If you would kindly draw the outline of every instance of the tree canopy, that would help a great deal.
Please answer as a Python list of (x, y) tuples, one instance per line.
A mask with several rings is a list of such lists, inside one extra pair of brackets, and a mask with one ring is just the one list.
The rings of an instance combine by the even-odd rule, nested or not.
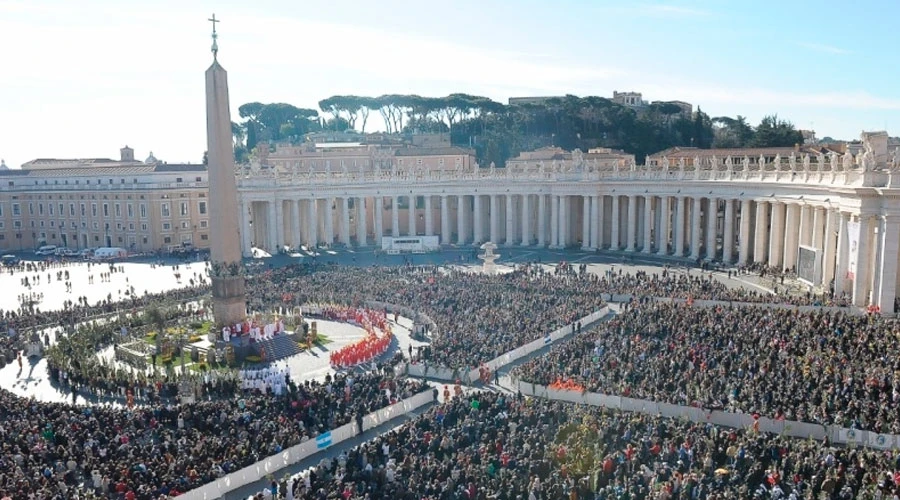
[(354, 130), (365, 133), (372, 112), (379, 113), (387, 134), (448, 133), (453, 144), (475, 148), (478, 163), (500, 165), (520, 152), (546, 146), (558, 146), (566, 149), (604, 147), (624, 150), (642, 160), (647, 155), (674, 146), (714, 147), (783, 146), (802, 142), (802, 136), (790, 122), (767, 115), (755, 129), (741, 116), (711, 118), (699, 108), (690, 116), (674, 103), (656, 103), (637, 109), (619, 105), (604, 97), (567, 95), (537, 102), (506, 105), (482, 96), (455, 93), (444, 97), (392, 94), (377, 96), (334, 95), (318, 102), (319, 110), (301, 108), (288, 104), (251, 102), (240, 106), (239, 113), (243, 121), (233, 125), (236, 158), (240, 161), (261, 141), (299, 140), (306, 133), (325, 130), (341, 131)]

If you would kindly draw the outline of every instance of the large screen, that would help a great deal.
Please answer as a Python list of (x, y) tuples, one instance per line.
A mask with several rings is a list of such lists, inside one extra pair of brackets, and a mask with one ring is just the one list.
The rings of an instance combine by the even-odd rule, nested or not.
[(798, 278), (806, 282), (811, 284), (815, 283), (816, 273), (816, 258), (817, 250), (812, 248), (800, 246), (799, 251), (797, 265), (797, 270)]

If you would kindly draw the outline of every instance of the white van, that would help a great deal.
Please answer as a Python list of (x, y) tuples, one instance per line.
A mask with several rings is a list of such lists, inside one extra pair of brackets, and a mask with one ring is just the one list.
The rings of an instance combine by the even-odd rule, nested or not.
[(94, 260), (100, 261), (101, 260), (109, 260), (127, 257), (127, 252), (124, 248), (114, 247), (105, 247), (94, 250), (92, 258)]
[(46, 256), (47, 255), (54, 255), (58, 247), (54, 245), (46, 245), (39, 248), (35, 251), (36, 255)]

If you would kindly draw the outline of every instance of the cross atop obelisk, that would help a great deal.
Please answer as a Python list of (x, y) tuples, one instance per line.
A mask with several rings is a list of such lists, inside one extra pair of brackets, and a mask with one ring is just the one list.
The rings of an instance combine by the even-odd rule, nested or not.
[(232, 138), (227, 76), (226, 70), (217, 62), (217, 33), (215, 27), (218, 21), (214, 15), (209, 21), (213, 23), (213, 40), (212, 51), (215, 59), (206, 72), (207, 157), (209, 188), (209, 214), (211, 278), (213, 301), (213, 311), (217, 327), (242, 322), (246, 315), (244, 278), (241, 260), (238, 197), (236, 186), (234, 154)]
[(217, 45), (217, 37), (218, 37), (216, 29), (216, 23), (221, 22), (221, 21), (217, 19), (214, 13), (213, 13), (211, 18), (207, 19), (212, 23), (212, 39), (213, 41), (211, 49), (214, 57), (214, 60), (217, 59), (218, 46)]

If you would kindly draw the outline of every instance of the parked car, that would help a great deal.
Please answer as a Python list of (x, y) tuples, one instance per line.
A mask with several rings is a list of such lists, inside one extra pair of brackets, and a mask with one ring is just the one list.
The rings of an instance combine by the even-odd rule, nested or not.
[(55, 255), (57, 250), (57, 246), (53, 245), (46, 245), (42, 246), (35, 251), (35, 255), (42, 256), (46, 256)]
[(0, 263), (5, 266), (13, 266), (18, 264), (20, 260), (16, 256), (9, 254), (0, 257)]
[(55, 254), (58, 256), (62, 256), (66, 257), (77, 256), (79, 253), (75, 250), (64, 247), (59, 247), (58, 249), (57, 247)]

